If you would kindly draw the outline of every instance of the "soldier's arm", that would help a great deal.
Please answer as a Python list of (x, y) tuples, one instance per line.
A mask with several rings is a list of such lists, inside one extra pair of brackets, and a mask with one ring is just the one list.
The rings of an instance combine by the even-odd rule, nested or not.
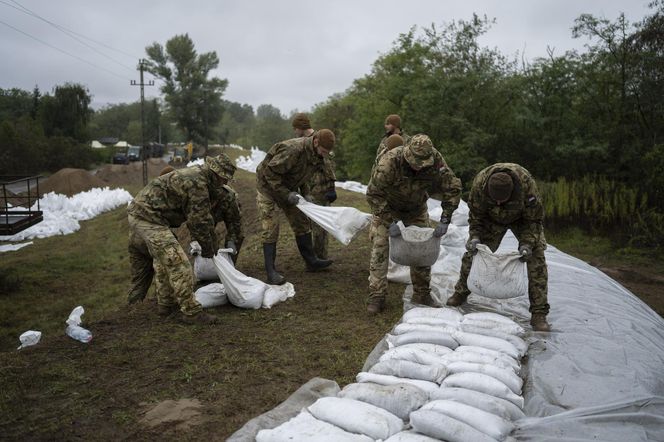
[(270, 196), (274, 198), (280, 205), (287, 205), (287, 198), (290, 191), (283, 183), (283, 176), (288, 174), (293, 165), (297, 163), (298, 159), (297, 150), (293, 149), (287, 149), (285, 145), (277, 145), (274, 155), (264, 169), (263, 174), (269, 189)]
[(482, 204), (481, 205), (482, 196), (481, 194), (482, 190), (479, 182), (476, 178), (470, 192), (468, 201), (469, 211), (469, 238), (478, 238), (483, 241), (484, 231), (485, 233), (484, 224), (487, 215), (481, 210)]
[(385, 189), (393, 182), (393, 178), (390, 167), (385, 161), (381, 161), (375, 169), (367, 189), (366, 197), (372, 211), (372, 214), (386, 221), (391, 221), (391, 217)]
[(540, 240), (543, 227), (544, 210), (539, 191), (535, 182), (529, 175), (522, 184), (523, 194), (525, 199), (524, 203), (525, 207), (522, 217), (516, 223), (520, 225), (522, 233), (520, 243), (529, 245), (533, 248), (537, 245)]
[(187, 214), (187, 225), (191, 233), (192, 239), (198, 241), (205, 256), (214, 253), (216, 246), (216, 235), (214, 232), (214, 221), (211, 212), (211, 204), (207, 187), (195, 182), (191, 182), (186, 185), (184, 190), (187, 196), (186, 201), (185, 213)]
[(333, 160), (326, 158), (324, 165), (325, 165), (324, 169), (328, 187), (329, 188), (325, 190), (334, 190), (335, 188), (336, 177), (335, 170), (335, 166)]
[(461, 198), (462, 186), (461, 181), (448, 166), (445, 165), (440, 171), (440, 174), (432, 194), (434, 196), (441, 199), (442, 215), (449, 220), (451, 220), (452, 214), (459, 204)]
[(225, 205), (226, 210), (224, 212), (223, 220), (225, 224), (227, 232), (226, 241), (232, 240), (238, 244), (241, 242), (244, 237), (242, 232), (241, 213), (241, 206), (237, 195), (234, 191), (230, 191), (227, 198)]

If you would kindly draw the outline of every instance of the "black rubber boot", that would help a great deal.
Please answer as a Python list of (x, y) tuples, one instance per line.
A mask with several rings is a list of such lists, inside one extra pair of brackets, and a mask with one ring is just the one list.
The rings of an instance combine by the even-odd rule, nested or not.
[(276, 243), (264, 243), (263, 248), (265, 268), (267, 275), (267, 283), (273, 285), (283, 285), (286, 281), (285, 277), (280, 274), (275, 270), (274, 263), (274, 259), (276, 256)]
[(315, 254), (313, 250), (312, 236), (310, 232), (296, 237), (296, 242), (300, 253), (306, 263), (307, 271), (317, 271), (328, 267), (332, 264), (333, 260), (320, 260)]

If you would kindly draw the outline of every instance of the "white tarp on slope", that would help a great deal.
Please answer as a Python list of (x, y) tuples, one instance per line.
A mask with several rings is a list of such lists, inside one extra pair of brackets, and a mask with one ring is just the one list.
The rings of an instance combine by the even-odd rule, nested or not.
[[(106, 188), (94, 188), (88, 191), (79, 193), (70, 197), (52, 192), (45, 195), (40, 199), (40, 208), (43, 212), (44, 221), (12, 236), (0, 236), (0, 241), (21, 241), (25, 239), (42, 238), (58, 235), (67, 235), (80, 229), (79, 221), (89, 220), (104, 212), (112, 210), (120, 206), (128, 204), (132, 200), (132, 196), (124, 189), (112, 189)], [(36, 203), (32, 210), (37, 210)]]

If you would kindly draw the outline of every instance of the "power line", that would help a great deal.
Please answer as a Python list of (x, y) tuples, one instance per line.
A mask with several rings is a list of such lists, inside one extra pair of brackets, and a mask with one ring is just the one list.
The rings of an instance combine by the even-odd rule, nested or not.
[(65, 54), (78, 60), (91, 66), (104, 71), (122, 79), (128, 80), (128, 78), (121, 75), (115, 72), (95, 64), (76, 55), (70, 53), (38, 38), (15, 27), (1, 20), (0, 19), (0, 23), (14, 30), (47, 46), (53, 49)]
[[(43, 17), (14, 0), (10, 0), (18, 6), (17, 7), (1, 0), (0, 2), (17, 10), (23, 13), (31, 16), (45, 22), (46, 23), (75, 40), (107, 59), (133, 72), (135, 68), (130, 67), (118, 60), (102, 52), (98, 49), (76, 36), (81, 35), (82, 37), (101, 45), (107, 46), (108, 48), (113, 49), (109, 46), (103, 44), (103, 43), (95, 41), (87, 37), (77, 33), (63, 26), (57, 24)], [(126, 54), (134, 58), (139, 58), (133, 56)]]

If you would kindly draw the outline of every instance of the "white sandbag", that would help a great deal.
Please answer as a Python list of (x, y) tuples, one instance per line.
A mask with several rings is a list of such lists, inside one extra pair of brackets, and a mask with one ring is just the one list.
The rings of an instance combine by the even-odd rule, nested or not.
[(448, 387), (466, 388), (484, 393), (507, 400), (518, 406), (519, 408), (523, 409), (524, 400), (523, 397), (516, 395), (512, 390), (499, 380), (485, 374), (469, 372), (451, 374), (443, 380), (442, 386)]
[(422, 316), (414, 316), (403, 320), (402, 323), (407, 324), (415, 324), (435, 326), (441, 326), (445, 327), (458, 328), (460, 323), (458, 321), (439, 318)]
[(461, 345), (455, 349), (455, 353), (473, 353), (485, 355), (490, 356), (494, 358), (499, 359), (513, 367), (516, 373), (520, 372), (521, 365), (519, 360), (504, 353), (499, 351), (490, 349), (483, 347), (468, 345)]
[(440, 345), (428, 343), (413, 343), (399, 346), (393, 348), (410, 349), (415, 349), (423, 351), (430, 354), (434, 356), (442, 356), (446, 354), (451, 353), (454, 351), (448, 347)]
[(267, 289), (264, 293), (262, 305), (263, 308), (270, 308), (276, 304), (284, 301), (291, 297), (295, 296), (295, 291), (294, 286), (291, 282), (287, 282), (281, 285), (267, 285)]
[(517, 335), (522, 335), (526, 332), (518, 323), (507, 317), (496, 313), (488, 312), (475, 312), (466, 314), (461, 321), (462, 323), (479, 327), (497, 329), (506, 333)]
[(506, 354), (518, 360), (523, 356), (514, 345), (509, 342), (499, 338), (460, 331), (456, 331), (452, 336), (461, 345), (466, 345), (482, 347), (498, 351)]
[(451, 442), (497, 442), (495, 439), (465, 423), (438, 412), (430, 410), (418, 410), (410, 414), (410, 422), (412, 426), (418, 433), (422, 433), (436, 439)]
[(457, 330), (457, 328), (448, 326), (449, 325), (442, 326), (438, 325), (438, 326), (423, 324), (404, 323), (400, 323), (392, 330), (392, 334), (397, 335), (413, 332), (419, 331), (420, 332), (432, 332), (430, 333), (444, 332), (450, 334)]
[(438, 442), (440, 439), (435, 439), (425, 435), (412, 431), (406, 431), (395, 434), (383, 442)]
[(522, 296), (528, 294), (528, 280), (526, 263), (520, 261), (520, 255), (518, 251), (506, 253), (494, 254), (485, 244), (477, 244), (477, 252), (473, 258), (469, 275), (467, 281), (468, 287), (472, 293), (489, 298), (498, 299), (506, 299)]
[(295, 417), (273, 429), (266, 429), (260, 430), (256, 436), (256, 442), (282, 442), (286, 441), (297, 442), (327, 442), (331, 441), (348, 442), (373, 442), (373, 439), (366, 436), (347, 432), (333, 425), (315, 418), (309, 412), (303, 411)]
[(205, 258), (201, 257), (202, 249), (200, 245), (197, 241), (192, 241), (190, 244), (189, 254), (195, 257), (193, 266), (195, 278), (199, 281), (217, 281), (219, 280), (214, 263), (213, 258)]
[(444, 365), (445, 359), (438, 355), (416, 348), (410, 347), (411, 344), (405, 346), (395, 347), (388, 350), (380, 356), (379, 361), (381, 362), (389, 360), (403, 360), (425, 365)]
[(422, 410), (430, 410), (441, 413), (445, 415), (465, 423), (497, 440), (501, 441), (514, 430), (514, 425), (506, 420), (500, 417), (469, 405), (449, 400), (434, 400), (423, 406)]
[(389, 236), (389, 257), (394, 263), (406, 266), (423, 266), (427, 267), (433, 265), (436, 261), (439, 255), (441, 238), (432, 236), (434, 229), (427, 227), (419, 227), (413, 225), (406, 227), (402, 221), (398, 221), (397, 226), (400, 231), (400, 235), (393, 237)]
[(407, 360), (391, 359), (392, 360), (380, 361), (372, 366), (369, 371), (371, 373), (395, 376), (405, 378), (418, 379), (433, 382), (440, 384), (447, 375), (447, 370), (445, 366), (440, 364), (432, 365), (425, 365)]
[(394, 376), (377, 374), (366, 372), (361, 372), (356, 375), (356, 381), (359, 383), (366, 383), (368, 382), (383, 385), (392, 385), (404, 383), (410, 384), (416, 386), (429, 395), (431, 393), (438, 390), (441, 387), (437, 384), (432, 382), (414, 379), (405, 378), (401, 378)]
[(387, 335), (387, 339), (388, 347), (390, 348), (412, 343), (428, 343), (440, 345), (453, 349), (457, 347), (458, 345), (457, 341), (448, 333), (434, 331), (430, 332), (413, 331), (413, 332), (406, 333), (399, 335)]
[(454, 309), (444, 307), (440, 308), (416, 307), (405, 312), (402, 318), (402, 322), (410, 322), (410, 318), (421, 317), (438, 318), (459, 323), (464, 319), (464, 315)]
[(392, 435), (403, 430), (404, 424), (401, 419), (386, 410), (365, 402), (338, 397), (325, 397), (318, 399), (315, 403), (308, 407), (308, 411), (317, 419), (327, 422), (349, 432), (362, 434), (375, 439), (387, 439)]
[(527, 352), (528, 346), (524, 340), (518, 336), (495, 329), (479, 327), (461, 323), (460, 330), (464, 332), (484, 335), (486, 336), (490, 336), (505, 340), (515, 346), (519, 353), (519, 354), (523, 355)]
[(364, 229), (371, 223), (371, 215), (360, 211), (352, 207), (342, 207), (322, 206), (308, 202), (301, 197), (296, 207), (302, 211), (308, 217), (338, 240), (341, 244), (347, 245)]
[(431, 400), (439, 400), (437, 399), (451, 400), (475, 407), (505, 419), (514, 421), (525, 417), (523, 411), (514, 404), (506, 400), (477, 391), (463, 388), (456, 388), (441, 388), (437, 391), (431, 394)]
[(413, 411), (418, 409), (428, 401), (428, 394), (419, 388), (411, 384), (405, 383), (390, 385), (382, 385), (371, 383), (354, 383), (346, 386), (337, 396), (344, 398), (357, 400), (368, 403), (386, 410), (403, 420), (408, 420), (409, 414)]
[[(467, 351), (463, 352), (458, 352), (454, 351), (441, 357), (442, 363), (447, 364), (455, 362), (466, 362), (484, 364), (489, 364), (509, 370), (517, 374), (520, 372), (520, 368), (516, 362), (511, 358), (508, 357), (504, 358), (499, 358), (487, 354), (476, 352), (471, 352)], [(506, 361), (513, 361), (511, 363)]]
[(264, 294), (268, 287), (266, 284), (259, 280), (246, 276), (235, 268), (227, 252), (221, 249), (213, 259), (217, 273), (225, 288), (228, 299), (230, 303), (238, 307), (256, 309), (262, 307)]
[(214, 307), (226, 304), (228, 301), (223, 284), (219, 283), (212, 283), (201, 287), (194, 292), (195, 298), (204, 308)]
[(493, 377), (508, 386), (513, 393), (520, 395), (523, 383), (523, 379), (514, 373), (511, 369), (499, 367), (495, 365), (467, 362), (452, 362), (447, 364), (447, 367), (449, 374), (468, 372), (481, 373)]

